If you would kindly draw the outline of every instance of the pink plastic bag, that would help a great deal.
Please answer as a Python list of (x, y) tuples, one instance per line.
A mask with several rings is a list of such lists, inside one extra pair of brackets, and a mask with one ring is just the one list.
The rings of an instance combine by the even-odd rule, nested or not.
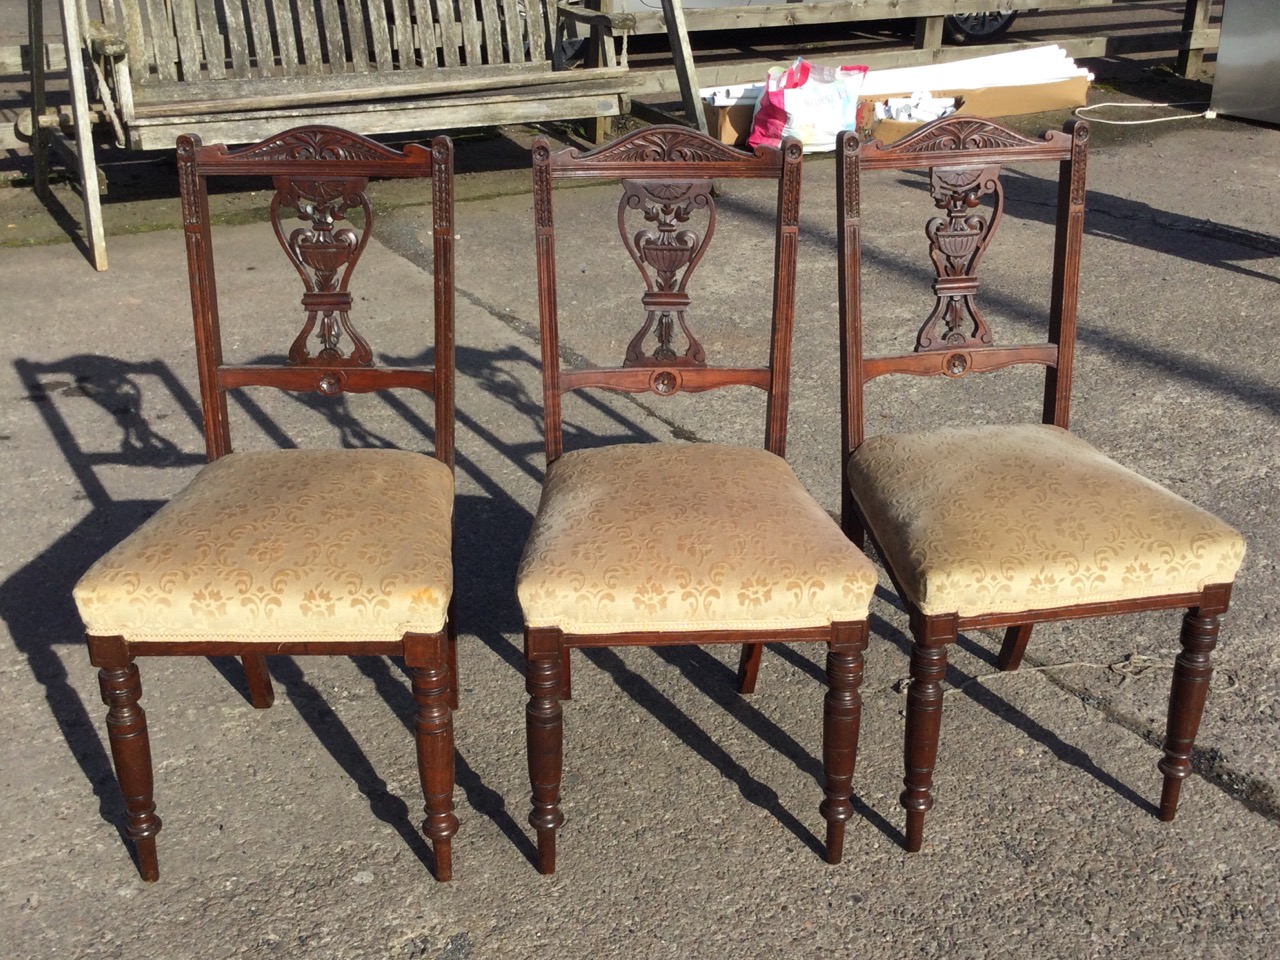
[(762, 145), (778, 146), (783, 136), (797, 136), (807, 152), (832, 151), (839, 131), (856, 128), (858, 94), (867, 70), (865, 66), (822, 67), (798, 58), (789, 68), (775, 67), (770, 69), (756, 109), (747, 143), (751, 147)]

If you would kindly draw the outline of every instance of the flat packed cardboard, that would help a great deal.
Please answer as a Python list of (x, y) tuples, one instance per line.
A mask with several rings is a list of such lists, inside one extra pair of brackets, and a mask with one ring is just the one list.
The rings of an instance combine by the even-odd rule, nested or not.
[[(1009, 86), (995, 86), (975, 89), (931, 90), (933, 96), (961, 98), (956, 114), (992, 118), (1043, 112), (1086, 105), (1089, 79), (1079, 76), (1044, 83)], [(870, 137), (887, 144), (897, 140), (918, 128), (922, 123), (908, 121), (882, 120), (877, 123), (872, 119), (870, 128), (861, 132), (863, 139)], [(893, 93), (866, 98), (875, 101), (882, 101), (894, 97), (907, 97), (911, 93)]]

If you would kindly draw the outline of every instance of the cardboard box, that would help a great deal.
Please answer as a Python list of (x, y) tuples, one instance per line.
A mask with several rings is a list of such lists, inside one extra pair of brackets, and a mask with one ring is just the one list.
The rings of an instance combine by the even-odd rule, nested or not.
[[(958, 97), (960, 102), (955, 114), (991, 118), (996, 118), (1078, 107), (1086, 104), (1089, 85), (1089, 78), (1078, 76), (1044, 83), (986, 87), (975, 89), (936, 90), (930, 92), (939, 97)], [(920, 127), (921, 123), (886, 119), (876, 123), (872, 118), (869, 129), (859, 131), (863, 139), (873, 138), (887, 144), (897, 140)], [(891, 97), (910, 96), (909, 92), (873, 96), (867, 101), (882, 101)]]
[(755, 105), (759, 97), (762, 84), (746, 84), (723, 88), (707, 88), (699, 91), (710, 135), (729, 145), (744, 147), (751, 128)]

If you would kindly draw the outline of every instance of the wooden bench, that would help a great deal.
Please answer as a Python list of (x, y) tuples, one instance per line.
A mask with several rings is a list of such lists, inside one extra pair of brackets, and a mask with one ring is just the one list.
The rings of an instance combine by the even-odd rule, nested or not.
[[(331, 123), (362, 134), (442, 130), (515, 123), (614, 117), (628, 113), (633, 80), (626, 65), (626, 36), (635, 18), (628, 14), (601, 14), (576, 3), (549, 0), (130, 0), (64, 0), (65, 48), (84, 51), (84, 57), (69, 57), (77, 142), (74, 152), (84, 185), (90, 252), (99, 270), (106, 264), (92, 143), (83, 133), (96, 120), (111, 123), (118, 145), (132, 149), (171, 148), (180, 133), (197, 133), (207, 142), (247, 143), (302, 123)], [(587, 42), (585, 62), (567, 70), (560, 52), (570, 35)], [(33, 104), (44, 109), (43, 71), (33, 71)], [(47, 158), (37, 156), (37, 190), (47, 170)], [(53, 130), (35, 136), (38, 155)]]

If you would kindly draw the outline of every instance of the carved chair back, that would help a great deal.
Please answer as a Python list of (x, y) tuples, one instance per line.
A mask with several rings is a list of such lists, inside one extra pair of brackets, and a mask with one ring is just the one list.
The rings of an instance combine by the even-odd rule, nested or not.
[[(929, 124), (889, 146), (874, 142), (860, 146), (853, 133), (842, 134), (838, 144), (839, 277), (845, 453), (855, 450), (865, 440), (864, 389), (866, 382), (889, 373), (957, 378), (1023, 364), (1040, 364), (1046, 367), (1042, 420), (1064, 428), (1068, 426), (1083, 224), (1088, 126), (1084, 121), (1069, 121), (1062, 132), (1050, 131), (1037, 141), (996, 123), (975, 117), (951, 116)], [(927, 170), (932, 201), (940, 214), (929, 219), (924, 230), (934, 271), (935, 304), (917, 333), (911, 353), (863, 357), (862, 290), (861, 170)], [(1030, 161), (1059, 161), (1055, 242), (1047, 343), (1005, 345), (998, 343), (977, 301), (979, 264), (1000, 223), (1004, 208), (1003, 164)]]
[[(533, 148), (536, 239), (547, 462), (554, 462), (563, 452), (561, 397), (568, 392), (588, 387), (664, 396), (745, 384), (767, 392), (765, 447), (781, 457), (785, 450), (801, 172), (801, 146), (795, 139), (785, 139), (779, 149), (761, 148), (751, 155), (681, 126), (654, 126), (585, 153), (573, 148), (553, 152), (547, 138), (536, 139)], [(561, 369), (552, 193), (555, 181), (622, 181), (617, 217), (620, 242), (644, 280), (637, 312), (643, 319), (618, 367)], [(716, 179), (760, 179), (778, 182), (769, 362), (763, 367), (712, 366), (694, 330), (694, 274), (713, 240), (717, 218)]]
[[(448, 137), (436, 137), (429, 148), (411, 143), (401, 152), (332, 126), (303, 126), (236, 151), (221, 144), (205, 146), (197, 135), (181, 135), (177, 148), (207, 454), (210, 461), (232, 451), (226, 392), (239, 387), (268, 386), (299, 393), (315, 392), (329, 397), (399, 388), (422, 390), (435, 400), (435, 456), (452, 467), (454, 458), (453, 311), (454, 232), (453, 223), (453, 147)], [(208, 196), (209, 177), (265, 177), (272, 180), (271, 222), (283, 252), (301, 279), (301, 327), (282, 362), (238, 364), (224, 362)], [(391, 367), (378, 364), (373, 349), (352, 320), (353, 297), (348, 287), (373, 230), (375, 214), (366, 189), (372, 178), (430, 178), (432, 185), (434, 277), (434, 358), (432, 367)]]

